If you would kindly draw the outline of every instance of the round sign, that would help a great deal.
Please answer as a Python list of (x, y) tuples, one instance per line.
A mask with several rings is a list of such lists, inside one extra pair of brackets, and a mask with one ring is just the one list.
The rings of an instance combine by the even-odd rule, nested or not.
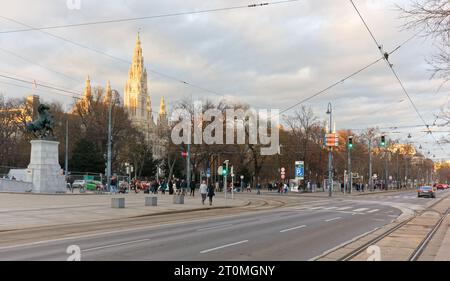
[(244, 179), (244, 176), (242, 174), (240, 178), (243, 179)]
[(281, 168), (281, 172), (285, 172), (285, 168), (283, 168), (285, 167)]
[(281, 175), (281, 179), (285, 180), (283, 179), (285, 179), (285, 175)]

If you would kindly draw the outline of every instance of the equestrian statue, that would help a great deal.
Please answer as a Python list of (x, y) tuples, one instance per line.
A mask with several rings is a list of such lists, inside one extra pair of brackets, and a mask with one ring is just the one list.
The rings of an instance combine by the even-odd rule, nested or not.
[(53, 131), (54, 123), (53, 117), (49, 114), (50, 106), (43, 104), (38, 105), (38, 119), (32, 122), (26, 124), (26, 128), (28, 132), (32, 132), (35, 137), (39, 139), (45, 139), (49, 140), (54, 139)]

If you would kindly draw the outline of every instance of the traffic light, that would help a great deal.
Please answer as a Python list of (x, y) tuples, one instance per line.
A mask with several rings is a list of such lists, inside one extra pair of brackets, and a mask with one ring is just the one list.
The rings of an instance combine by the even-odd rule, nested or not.
[(387, 146), (386, 145), (385, 137), (383, 134), (381, 137), (381, 144), (379, 144), (383, 147)]
[(348, 149), (352, 149), (353, 147), (353, 136), (349, 136), (348, 139)]
[(227, 164), (225, 163), (223, 163), (222, 168), (222, 175), (225, 176), (228, 174), (227, 168)]

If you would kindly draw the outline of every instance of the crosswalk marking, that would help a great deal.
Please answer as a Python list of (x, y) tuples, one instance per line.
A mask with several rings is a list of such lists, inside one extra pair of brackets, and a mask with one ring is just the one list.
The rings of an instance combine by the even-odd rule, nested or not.
[(362, 212), (370, 209), (367, 208), (361, 208), (353, 210), (355, 212)]

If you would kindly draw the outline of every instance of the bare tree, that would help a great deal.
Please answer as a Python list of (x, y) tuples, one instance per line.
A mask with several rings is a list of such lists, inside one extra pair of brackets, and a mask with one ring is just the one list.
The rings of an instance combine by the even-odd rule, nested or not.
[(411, 4), (407, 7), (402, 7), (398, 6), (401, 12), (401, 17), (408, 22), (404, 25), (408, 29), (413, 29), (417, 30), (425, 36), (436, 39), (440, 45), (438, 53), (431, 58), (429, 62), (432, 67), (433, 72), (433, 76), (437, 76), (443, 78), (447, 81), (450, 79), (450, 53), (449, 49), (450, 43), (450, 2), (447, 0), (411, 0)]

